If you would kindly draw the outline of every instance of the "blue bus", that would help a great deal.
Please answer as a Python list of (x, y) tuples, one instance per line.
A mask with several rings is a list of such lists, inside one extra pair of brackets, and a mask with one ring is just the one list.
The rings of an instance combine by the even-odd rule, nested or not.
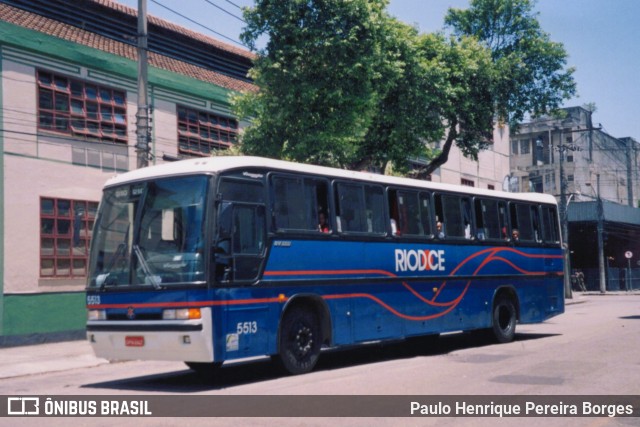
[(106, 183), (93, 231), (87, 288), (87, 337), (98, 356), (107, 359), (180, 360), (196, 371), (211, 371), (226, 361), (271, 354), (289, 373), (298, 374), (313, 370), (322, 349), (460, 331), (485, 331), (500, 343), (513, 340), (517, 323), (539, 323), (564, 311), (563, 254), (556, 201), (551, 195), (508, 193), (251, 157), (212, 157), (164, 164), (121, 174)]

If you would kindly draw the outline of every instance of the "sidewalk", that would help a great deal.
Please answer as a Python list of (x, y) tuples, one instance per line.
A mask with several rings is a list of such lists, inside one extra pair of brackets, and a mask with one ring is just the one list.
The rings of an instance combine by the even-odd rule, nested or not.
[(0, 379), (29, 375), (70, 370), (78, 368), (91, 367), (109, 363), (109, 361), (95, 356), (87, 340), (77, 340), (64, 342), (0, 348)]

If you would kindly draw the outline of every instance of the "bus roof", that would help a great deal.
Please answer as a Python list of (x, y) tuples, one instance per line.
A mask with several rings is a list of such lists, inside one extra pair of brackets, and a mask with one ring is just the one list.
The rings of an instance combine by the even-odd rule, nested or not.
[(256, 168), (292, 172), (297, 172), (336, 178), (373, 182), (385, 185), (396, 185), (477, 195), (542, 203), (556, 204), (556, 199), (551, 195), (539, 193), (514, 193), (427, 181), (333, 168), (250, 156), (218, 156), (184, 160), (157, 165), (135, 170), (113, 177), (106, 182), (104, 188), (142, 180), (171, 176), (187, 175), (199, 173), (216, 173), (238, 169)]

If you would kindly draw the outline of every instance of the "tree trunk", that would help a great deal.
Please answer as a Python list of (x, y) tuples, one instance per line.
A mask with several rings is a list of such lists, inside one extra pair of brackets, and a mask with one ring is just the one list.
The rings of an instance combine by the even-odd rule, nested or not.
[(436, 157), (427, 165), (422, 168), (411, 173), (410, 177), (417, 179), (426, 179), (437, 169), (448, 161), (449, 154), (454, 141), (457, 137), (456, 123), (453, 123), (449, 128), (448, 134), (440, 154)]

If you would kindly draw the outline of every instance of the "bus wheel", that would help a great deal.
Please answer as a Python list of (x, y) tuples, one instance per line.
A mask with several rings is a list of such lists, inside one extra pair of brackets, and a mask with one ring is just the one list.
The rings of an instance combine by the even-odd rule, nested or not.
[(318, 359), (322, 342), (320, 326), (315, 312), (311, 311), (305, 307), (299, 306), (294, 307), (285, 314), (282, 324), (280, 334), (280, 351), (278, 360), (284, 369), (290, 373), (295, 375), (309, 372), (313, 369)]
[(502, 296), (497, 299), (493, 308), (492, 326), (494, 338), (500, 343), (505, 343), (513, 341), (515, 334), (517, 315), (515, 306), (511, 298), (504, 296)]

